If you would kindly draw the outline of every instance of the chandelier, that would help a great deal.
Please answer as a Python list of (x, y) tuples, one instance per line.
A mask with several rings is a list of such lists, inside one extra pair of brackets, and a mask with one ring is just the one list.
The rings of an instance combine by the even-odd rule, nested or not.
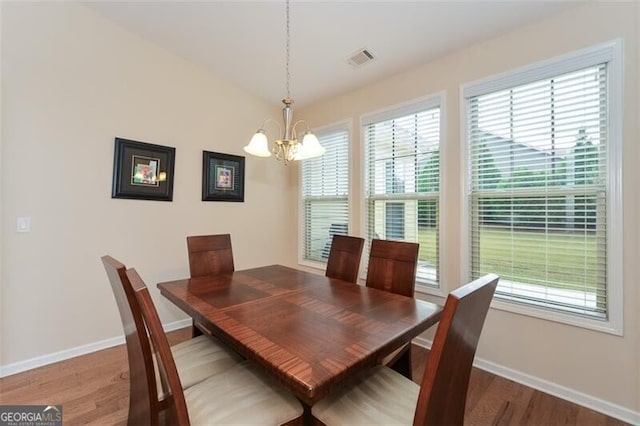
[[(317, 157), (323, 155), (327, 149), (321, 146), (317, 138), (310, 129), (307, 123), (303, 119), (293, 123), (293, 112), (292, 105), (294, 101), (290, 97), (289, 81), (290, 77), (289, 65), (290, 59), (290, 0), (286, 0), (286, 98), (282, 100), (284, 105), (283, 110), (283, 114), (284, 128), (276, 121), (272, 119), (266, 119), (247, 145), (243, 148), (245, 152), (252, 155), (262, 157), (269, 157), (273, 154), (277, 160), (283, 161), (285, 165), (292, 161), (302, 160)], [(276, 123), (279, 129), (279, 139), (275, 139), (275, 144), (270, 151), (268, 147), (268, 140), (264, 130), (267, 123)], [(301, 143), (299, 143), (296, 130), (297, 125), (303, 125), (307, 127)]]

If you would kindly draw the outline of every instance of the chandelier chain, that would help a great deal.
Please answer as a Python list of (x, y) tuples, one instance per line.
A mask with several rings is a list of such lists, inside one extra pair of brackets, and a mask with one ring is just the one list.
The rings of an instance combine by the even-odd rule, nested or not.
[(290, 0), (287, 0), (286, 3), (286, 96), (288, 100), (290, 97), (290, 72), (289, 68), (290, 56)]

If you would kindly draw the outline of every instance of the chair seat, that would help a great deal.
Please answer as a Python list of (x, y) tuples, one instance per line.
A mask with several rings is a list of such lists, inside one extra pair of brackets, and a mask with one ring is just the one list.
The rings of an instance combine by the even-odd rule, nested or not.
[(312, 407), (312, 415), (326, 425), (345, 424), (343, 425), (400, 424), (412, 425), (416, 406), (420, 390), (420, 386), (407, 378), (387, 367), (378, 366), (369, 373), (362, 376), (342, 390), (323, 399)]
[[(171, 347), (171, 351), (173, 355), (183, 389), (186, 389), (212, 376), (223, 372), (235, 366), (242, 361), (241, 357), (231, 349), (226, 347), (216, 339), (205, 335), (202, 335), (195, 338), (182, 342)], [(155, 357), (154, 355), (154, 363), (157, 383), (161, 383)], [(162, 397), (164, 393), (159, 385), (158, 388), (158, 396)]]
[[(130, 269), (124, 272), (134, 293), (144, 326), (148, 332), (139, 339), (146, 363), (140, 377), (148, 386), (141, 387), (143, 392), (130, 398), (129, 424), (157, 424), (160, 416), (170, 424), (187, 426), (191, 424), (281, 424), (302, 421), (303, 408), (299, 401), (279, 386), (260, 375), (255, 367), (249, 367), (245, 361), (229, 367), (229, 359), (233, 359), (221, 345), (212, 345), (204, 335), (171, 349), (148, 288), (135, 269)], [(197, 348), (201, 345), (205, 347), (204, 351), (212, 351), (214, 360), (218, 355), (225, 359), (226, 367), (206, 379), (187, 388), (183, 382), (188, 377), (202, 377), (194, 372), (205, 368), (202, 353)], [(166, 380), (167, 396), (161, 400), (156, 399), (156, 377), (152, 360), (151, 346), (155, 349), (157, 356), (157, 367), (162, 378)], [(191, 371), (180, 373), (175, 360), (180, 353), (182, 368)]]
[(384, 366), (378, 366), (334, 395), (322, 400), (311, 409), (313, 417), (327, 426), (340, 425), (382, 424), (431, 425), (463, 425), (467, 394), (470, 376), (479, 338), (499, 279), (498, 275), (488, 274), (451, 292), (447, 297), (427, 361), (421, 383), (422, 388), (402, 375)]
[(257, 366), (247, 362), (243, 362), (225, 372), (192, 386), (184, 391), (185, 399), (191, 424), (196, 425), (252, 424), (261, 425), (279, 425), (289, 422), (302, 416), (303, 410), (298, 400), (283, 388), (264, 375)]

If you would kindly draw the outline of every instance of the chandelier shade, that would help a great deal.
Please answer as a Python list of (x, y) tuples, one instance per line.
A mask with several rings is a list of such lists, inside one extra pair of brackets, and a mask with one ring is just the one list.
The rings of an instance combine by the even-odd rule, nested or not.
[(268, 140), (266, 135), (263, 129), (259, 129), (253, 136), (250, 141), (248, 145), (244, 147), (244, 151), (252, 155), (260, 157), (270, 157), (271, 153), (268, 147)]
[(324, 154), (327, 148), (322, 147), (317, 137), (310, 130), (305, 133), (303, 138), (302, 143), (297, 152), (295, 160), (303, 160), (313, 158), (320, 156)]
[[(266, 119), (262, 126), (252, 137), (249, 143), (242, 149), (249, 154), (260, 157), (269, 157), (273, 154), (277, 160), (281, 160), (286, 166), (290, 162), (314, 158), (324, 154), (325, 150), (304, 120), (293, 122), (293, 101), (290, 97), (289, 83), (290, 79), (289, 65), (290, 55), (290, 0), (286, 0), (286, 98), (282, 100), (283, 104), (283, 116), (284, 126), (271, 119)], [(279, 138), (275, 140), (275, 144), (270, 151), (269, 144), (264, 127), (270, 122), (277, 123), (279, 130)], [(298, 141), (296, 129), (297, 125), (306, 125), (306, 130), (301, 142)]]

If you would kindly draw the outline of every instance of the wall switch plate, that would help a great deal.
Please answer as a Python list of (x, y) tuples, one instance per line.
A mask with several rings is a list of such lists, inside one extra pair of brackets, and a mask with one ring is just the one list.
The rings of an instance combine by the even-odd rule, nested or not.
[(30, 232), (30, 217), (18, 217), (17, 220), (17, 232), (24, 232), (22, 233)]

